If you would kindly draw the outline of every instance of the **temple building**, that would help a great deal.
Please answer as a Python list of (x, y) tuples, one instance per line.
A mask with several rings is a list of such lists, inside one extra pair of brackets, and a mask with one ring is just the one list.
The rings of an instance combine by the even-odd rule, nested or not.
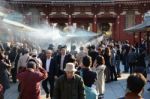
[(129, 41), (133, 43), (134, 42), (139, 41), (137, 34), (130, 34), (125, 32), (124, 29), (127, 28), (131, 27), (142, 22), (144, 13), (148, 11), (150, 8), (150, 0), (5, 0), (10, 3), (5, 6), (8, 7), (17, 11), (23, 14), (25, 23), (29, 25), (40, 24), (45, 20), (47, 20), (50, 25), (57, 23), (56, 24), (61, 27), (65, 27), (67, 25), (74, 25), (79, 28), (81, 28), (98, 33), (104, 33), (109, 36), (113, 39), (118, 41), (119, 40), (123, 41), (128, 39)]

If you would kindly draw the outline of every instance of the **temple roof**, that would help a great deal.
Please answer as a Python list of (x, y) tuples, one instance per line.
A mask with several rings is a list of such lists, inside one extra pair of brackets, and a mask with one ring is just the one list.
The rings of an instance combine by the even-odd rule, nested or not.
[(21, 3), (21, 2), (24, 3), (30, 2), (35, 3), (70, 3), (68, 4), (73, 3), (108, 3), (109, 2), (110, 3), (114, 1), (115, 0), (9, 0), (7, 1), (14, 3), (12, 2)]
[(146, 2), (150, 2), (150, 0), (5, 0), (11, 3), (16, 3), (27, 4), (31, 3), (32, 4), (65, 4), (63, 3), (68, 4), (72, 4), (76, 3), (81, 4), (83, 3), (88, 4), (92, 4), (97, 3), (95, 4), (100, 3), (109, 3), (122, 2), (126, 2), (130, 3), (135, 2), (143, 3)]
[(148, 0), (4, 0), (7, 1), (12, 1), (25, 2), (29, 2), (27, 1), (31, 2), (29, 1), (36, 2), (108, 2), (121, 1), (138, 1), (136, 2), (141, 1), (150, 1)]
[(51, 1), (55, 2), (53, 1), (58, 2), (90, 2), (88, 1), (93, 2), (111, 2), (115, 0), (7, 0), (10, 1), (31, 1), (38, 2), (36, 1), (43, 2), (53, 2)]

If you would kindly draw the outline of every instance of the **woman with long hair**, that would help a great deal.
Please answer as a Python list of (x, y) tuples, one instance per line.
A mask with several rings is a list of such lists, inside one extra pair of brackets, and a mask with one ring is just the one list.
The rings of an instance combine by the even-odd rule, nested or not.
[(105, 76), (104, 72), (106, 67), (105, 65), (105, 61), (103, 56), (99, 55), (98, 55), (95, 60), (94, 62), (93, 69), (95, 72), (96, 70), (97, 76), (96, 86), (98, 93), (99, 91), (99, 97), (100, 99), (104, 96), (105, 88)]
[(106, 47), (105, 50), (104, 56), (106, 67), (106, 81), (108, 82), (116, 80), (115, 81), (117, 80), (117, 75), (115, 69), (112, 65), (111, 60), (111, 51), (109, 47)]

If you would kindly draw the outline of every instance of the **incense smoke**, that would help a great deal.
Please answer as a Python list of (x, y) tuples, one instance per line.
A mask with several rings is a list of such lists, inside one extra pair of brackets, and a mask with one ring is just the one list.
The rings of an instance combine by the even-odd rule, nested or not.
[[(81, 29), (79, 29), (73, 26), (66, 26), (63, 30), (56, 27), (56, 24), (53, 24), (51, 27), (48, 23), (46, 19), (44, 23), (44, 24), (35, 24), (31, 27), (23, 24), (20, 22), (15, 21), (11, 19), (10, 20), (9, 14), (7, 14), (3, 13), (3, 7), (1, 7), (0, 12), (1, 10), (0, 14), (1, 20), (0, 20), (2, 28), (7, 31), (9, 35), (13, 36), (13, 40), (17, 42), (21, 42), (26, 41), (30, 43), (36, 47), (40, 46), (40, 47), (45, 49), (47, 48), (49, 44), (51, 44), (55, 45), (56, 48), (58, 44), (59, 46), (60, 44), (69, 46), (74, 45), (79, 46), (77, 47), (84, 46), (85, 46), (89, 44), (96, 44), (101, 41), (102, 41), (103, 37), (104, 36), (100, 36), (95, 33), (91, 32)], [(5, 41), (11, 39), (8, 39), (8, 36), (5, 36)], [(16, 13), (15, 10), (14, 13)], [(1, 32), (3, 32), (2, 30)], [(33, 27), (35, 28), (32, 28)]]

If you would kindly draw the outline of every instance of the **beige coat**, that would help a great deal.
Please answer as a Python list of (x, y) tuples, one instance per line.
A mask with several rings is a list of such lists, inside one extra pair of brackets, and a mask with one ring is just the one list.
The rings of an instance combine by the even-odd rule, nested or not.
[(101, 65), (93, 69), (97, 74), (96, 88), (99, 93), (100, 94), (104, 94), (105, 88), (105, 78), (104, 71), (106, 67), (105, 65)]

